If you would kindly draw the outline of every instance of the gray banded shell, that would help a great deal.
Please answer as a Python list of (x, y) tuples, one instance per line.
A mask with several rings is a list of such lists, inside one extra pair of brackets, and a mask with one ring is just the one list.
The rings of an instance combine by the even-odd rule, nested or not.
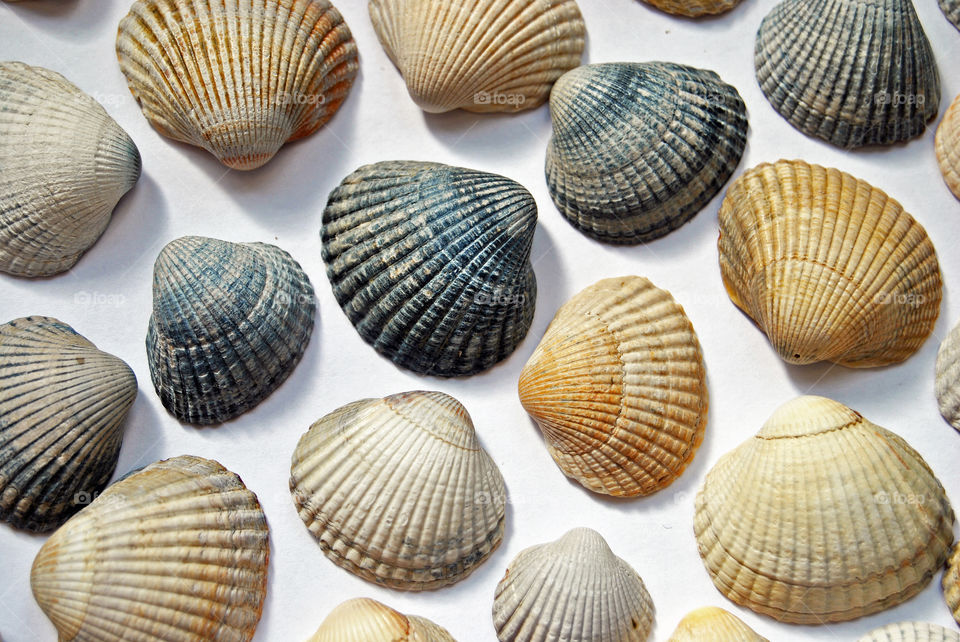
[(890, 624), (872, 631), (860, 638), (857, 642), (960, 642), (960, 634), (935, 624), (923, 622), (907, 622), (891, 623)]
[(558, 209), (574, 226), (595, 239), (613, 243), (641, 243), (661, 237), (686, 223), (711, 200), (734, 172), (745, 148), (747, 129), (746, 108), (737, 90), (722, 81), (716, 73), (669, 62), (595, 64), (580, 67), (559, 78), (549, 97), (554, 130), (546, 153), (546, 176), (551, 195)]
[(154, 267), (153, 304), (146, 341), (148, 362), (154, 387), (167, 410), (181, 421), (194, 424), (218, 424), (242, 414), (270, 395), (291, 373), (303, 355), (312, 333), (316, 307), (313, 288), (299, 264), (287, 253), (276, 246), (260, 243), (233, 243), (210, 238), (190, 236), (173, 240), (161, 250)]
[(808, 136), (817, 137), (843, 148), (897, 143), (919, 136), (938, 112), (940, 97), (940, 80), (932, 49), (910, 0), (783, 0), (764, 19), (757, 35), (755, 53), (756, 75), (761, 88), (773, 107), (796, 128)]
[(135, 185), (141, 173), (141, 156), (132, 140), (96, 101), (56, 72), (18, 62), (0, 62), (0, 271), (27, 277), (49, 276), (70, 269), (103, 233), (120, 198)]
[(960, 0), (939, 0), (939, 5), (945, 16), (954, 26), (960, 29)]
[(362, 338), (394, 363), (417, 373), (447, 377), (475, 374), (508, 357), (527, 334), (535, 310), (536, 280), (529, 257), (537, 219), (536, 203), (528, 191), (510, 179), (490, 173), (432, 163), (395, 161), (363, 166), (348, 177), (332, 192), (323, 216), (322, 251), (334, 295)]
[(936, 370), (935, 389), (940, 412), (944, 419), (960, 432), (960, 322), (949, 333), (940, 346), (936, 363)]
[(130, 367), (119, 358), (103, 352), (64, 323), (49, 317), (27, 317), (0, 325), (0, 519), (16, 527), (37, 531), (46, 531), (55, 528), (93, 499), (107, 484), (116, 467), (123, 436), (123, 422), (137, 395), (137, 381)]

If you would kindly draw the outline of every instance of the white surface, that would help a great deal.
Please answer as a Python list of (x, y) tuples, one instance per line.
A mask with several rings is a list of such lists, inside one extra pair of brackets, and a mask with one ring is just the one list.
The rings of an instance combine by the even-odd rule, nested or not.
[[(781, 362), (759, 330), (727, 300), (716, 260), (718, 197), (688, 225), (649, 246), (617, 248), (594, 243), (567, 225), (551, 203), (543, 176), (543, 155), (551, 127), (547, 107), (518, 115), (422, 114), (407, 96), (403, 82), (376, 41), (363, 0), (338, 2), (361, 50), (361, 75), (334, 121), (306, 141), (285, 147), (264, 169), (250, 174), (227, 170), (206, 152), (166, 140), (150, 128), (129, 94), (114, 55), (115, 28), (129, 6), (127, 0), (40, 0), (0, 6), (0, 59), (17, 59), (55, 69), (101, 101), (141, 148), (145, 168), (140, 182), (119, 206), (106, 233), (70, 273), (43, 281), (0, 276), (0, 322), (27, 315), (51, 315), (67, 322), (101, 348), (125, 359), (137, 373), (141, 391), (130, 416), (117, 474), (171, 456), (188, 453), (218, 459), (259, 495), (270, 523), (272, 549), (266, 606), (256, 640), (305, 640), (335, 604), (354, 596), (372, 596), (404, 611), (428, 616), (449, 629), (462, 642), (495, 640), (490, 611), (494, 589), (509, 561), (524, 547), (556, 538), (574, 526), (592, 526), (642, 575), (657, 607), (655, 640), (665, 640), (686, 611), (709, 603), (730, 609), (771, 640), (852, 640), (881, 624), (917, 618), (955, 627), (941, 596), (938, 576), (921, 595), (895, 609), (850, 623), (818, 627), (791, 627), (734, 606), (715, 590), (699, 559), (692, 530), (693, 497), (719, 456), (756, 432), (775, 407), (801, 393), (832, 396), (905, 437), (929, 462), (955, 501), (960, 501), (960, 436), (939, 417), (933, 393), (933, 370), (938, 343), (960, 316), (960, 304), (949, 289), (960, 282), (960, 206), (942, 182), (933, 153), (933, 129), (906, 145), (849, 154), (803, 136), (775, 114), (757, 87), (752, 69), (754, 32), (773, 1), (750, 0), (724, 17), (696, 22), (666, 16), (635, 0), (579, 0), (590, 33), (586, 62), (668, 60), (715, 69), (744, 95), (750, 118), (749, 144), (738, 173), (763, 161), (794, 157), (844, 169), (888, 191), (926, 226), (938, 250), (947, 290), (936, 332), (905, 364), (860, 372), (823, 364), (797, 368)], [(506, 363), (463, 381), (430, 379), (398, 370), (361, 341), (333, 299), (320, 256), (319, 226), (328, 191), (358, 165), (388, 159), (432, 160), (502, 173), (530, 188), (541, 209), (533, 256), (541, 290), (531, 334)], [(482, 441), (504, 473), (510, 496), (503, 546), (466, 581), (439, 591), (413, 595), (379, 588), (343, 571), (325, 558), (295, 512), (287, 487), (290, 457), (298, 438), (314, 420), (348, 401), (413, 389), (438, 389), (458, 397), (470, 411)], [(558, 307), (573, 294), (604, 276), (640, 274), (672, 292), (691, 317), (703, 345), (710, 381), (711, 405), (706, 439), (689, 469), (673, 486), (650, 498), (627, 501), (606, 500), (567, 480), (553, 463), (516, 396), (517, 375)], [(151, 386), (143, 343), (150, 311), (152, 263), (163, 244), (184, 234), (273, 242), (292, 253), (310, 275), (319, 297), (318, 323), (304, 359), (287, 382), (255, 410), (222, 427), (202, 429), (182, 425), (165, 412)], [(0, 523), (0, 635), (8, 642), (55, 639), (55, 631), (32, 599), (29, 583), (30, 563), (45, 538), (17, 532)], [(943, 78), (942, 112), (960, 89), (960, 37), (931, 0), (920, 0), (916, 6), (938, 57)]]

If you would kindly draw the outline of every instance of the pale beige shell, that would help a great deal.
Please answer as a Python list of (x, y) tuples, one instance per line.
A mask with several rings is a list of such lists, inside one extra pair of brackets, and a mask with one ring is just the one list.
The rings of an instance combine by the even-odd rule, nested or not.
[(902, 622), (891, 624), (874, 630), (859, 639), (858, 642), (960, 642), (960, 634), (938, 625), (924, 622)]
[(680, 622), (667, 642), (770, 642), (755, 632), (740, 619), (726, 610), (716, 607), (702, 607), (687, 614)]
[(951, 555), (948, 561), (947, 568), (942, 579), (942, 586), (946, 602), (956, 622), (960, 625), (960, 542), (958, 542)]
[(940, 412), (944, 419), (960, 432), (960, 323), (958, 323), (948, 334), (941, 344), (938, 353), (935, 369), (935, 391)]
[(456, 642), (449, 632), (429, 620), (416, 616), (402, 614), (379, 602), (368, 598), (358, 598), (343, 602), (332, 610), (308, 642)]
[(689, 17), (697, 17), (724, 13), (734, 8), (742, 0), (643, 0), (660, 10), (671, 14)]
[(950, 105), (937, 129), (935, 140), (935, 148), (940, 170), (947, 185), (953, 194), (960, 200), (960, 95), (958, 95)]

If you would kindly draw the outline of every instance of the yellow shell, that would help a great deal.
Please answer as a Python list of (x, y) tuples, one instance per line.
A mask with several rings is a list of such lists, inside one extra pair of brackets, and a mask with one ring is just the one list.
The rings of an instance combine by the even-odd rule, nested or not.
[(955, 196), (960, 200), (960, 95), (958, 95), (950, 105), (937, 129), (935, 140), (936, 153), (941, 172), (948, 187)]
[(358, 598), (345, 601), (332, 610), (308, 642), (456, 642), (449, 632), (429, 620), (416, 616), (405, 615), (377, 601), (366, 598)]
[(643, 0), (660, 10), (671, 14), (689, 17), (696, 17), (724, 13), (734, 8), (742, 0)]
[(690, 612), (682, 619), (667, 642), (770, 642), (755, 632), (741, 620), (726, 610), (716, 607), (703, 607)]
[(942, 586), (946, 602), (956, 622), (960, 625), (960, 542), (954, 549), (948, 561), (946, 570), (942, 579)]

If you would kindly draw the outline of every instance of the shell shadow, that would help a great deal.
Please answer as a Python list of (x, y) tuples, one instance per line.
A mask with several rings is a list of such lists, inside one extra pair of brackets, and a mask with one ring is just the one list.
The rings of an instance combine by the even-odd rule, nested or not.
[(133, 471), (140, 469), (159, 460), (174, 455), (165, 452), (166, 440), (157, 408), (146, 396), (155, 394), (149, 377), (145, 380), (138, 376), (138, 393), (137, 398), (126, 419), (124, 427), (125, 432), (119, 460), (111, 482), (116, 481)]
[(486, 159), (490, 158), (523, 156), (530, 147), (531, 138), (545, 149), (550, 130), (550, 116), (545, 104), (533, 109), (517, 113), (494, 113), (480, 114), (459, 110), (438, 114), (423, 113), (423, 118), (428, 130), (435, 139), (450, 150)]
[[(94, 0), (34, 0), (12, 4), (4, 3), (0, 6), (0, 15), (3, 9), (7, 9), (21, 20), (31, 26), (41, 30), (47, 35), (60, 39), (81, 42), (87, 41), (90, 29), (110, 14), (109, 6), (105, 3)], [(63, 29), (68, 20), (70, 25), (70, 29)]]

